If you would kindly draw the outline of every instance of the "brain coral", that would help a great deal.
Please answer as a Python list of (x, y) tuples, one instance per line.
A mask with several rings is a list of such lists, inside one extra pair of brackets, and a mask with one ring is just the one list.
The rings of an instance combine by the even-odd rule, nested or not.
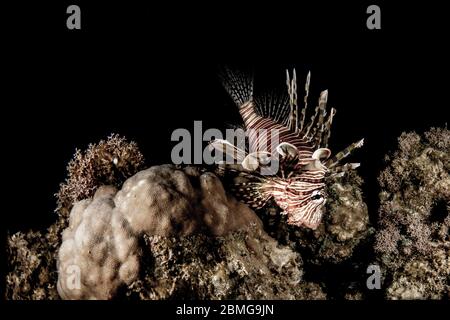
[(198, 232), (219, 236), (249, 225), (251, 223), (257, 224), (261, 223), (253, 211), (245, 205), (226, 193), (219, 179), (213, 174), (209, 172), (202, 173), (199, 168), (189, 167), (179, 171), (170, 165), (162, 165), (143, 170), (127, 180), (115, 198), (116, 205), (135, 232), (144, 232), (149, 235), (159, 235), (163, 236), (176, 235), (186, 235)]
[(110, 186), (100, 187), (92, 199), (86, 199), (76, 203), (70, 213), (69, 227), (63, 232), (63, 241), (58, 254), (58, 291), (63, 299), (84, 299), (88, 298), (107, 299), (114, 297), (119, 286), (128, 285), (138, 277), (140, 253), (138, 241), (141, 236), (185, 236), (198, 233), (215, 236), (221, 236), (253, 226), (261, 230), (262, 224), (253, 211), (227, 194), (219, 180), (214, 174), (191, 167), (181, 170), (169, 165), (153, 167), (138, 173), (126, 181), (120, 191)]
[(137, 239), (127, 222), (115, 207), (113, 197), (117, 191), (112, 187), (100, 187), (92, 199), (83, 200), (75, 204), (70, 214), (69, 227), (63, 231), (63, 241), (58, 253), (58, 268), (59, 272), (58, 285), (58, 292), (63, 299), (110, 299), (114, 296), (118, 287), (123, 283), (128, 284), (137, 277), (139, 269), (137, 246)]

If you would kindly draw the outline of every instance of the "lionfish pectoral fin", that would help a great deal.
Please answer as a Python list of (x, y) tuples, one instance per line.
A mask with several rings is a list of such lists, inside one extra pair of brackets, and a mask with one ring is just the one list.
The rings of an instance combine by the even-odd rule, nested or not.
[(338, 177), (342, 176), (347, 172), (351, 170), (355, 170), (357, 168), (362, 164), (358, 163), (347, 163), (342, 166), (337, 166), (330, 169), (330, 176), (333, 177)]
[[(211, 150), (213, 149), (219, 152), (224, 156), (226, 157), (226, 158), (225, 162), (221, 161), (215, 161), (218, 163), (222, 163), (235, 162), (240, 163), (244, 160), (246, 152), (230, 143), (229, 141), (221, 139), (217, 139), (211, 141), (208, 146)], [(220, 158), (216, 157), (216, 160)]]
[(321, 161), (325, 160), (329, 158), (331, 154), (331, 150), (327, 148), (319, 148), (313, 153), (312, 158), (314, 159), (321, 160)]
[(304, 164), (301, 168), (302, 171), (309, 171), (318, 170), (322, 170), (324, 169), (324, 165), (322, 164), (320, 160), (313, 158), (309, 158), (311, 159), (302, 159), (302, 163), (304, 163)]
[(299, 151), (297, 147), (292, 144), (285, 142), (283, 142), (276, 147), (276, 150), (279, 156), (279, 166), (282, 170), (281, 172), (283, 177), (288, 177), (293, 174), (296, 166), (297, 166), (299, 159)]
[(264, 166), (269, 164), (270, 163), (271, 155), (269, 152), (263, 151), (257, 151), (259, 152), (254, 152), (249, 154), (243, 159), (242, 164), (243, 168), (249, 171), (253, 171), (257, 170), (260, 166)]
[(263, 191), (262, 188), (266, 181), (262, 180), (256, 181), (251, 179), (253, 178), (248, 175), (246, 175), (250, 178), (248, 182), (241, 182), (235, 183), (232, 187), (233, 192), (239, 200), (241, 200), (252, 208), (259, 209), (265, 206), (268, 201), (270, 200), (271, 196)]
[(287, 157), (291, 157), (293, 158), (298, 156), (298, 148), (292, 144), (291, 143), (283, 142), (276, 147), (276, 150), (278, 153), (282, 158)]

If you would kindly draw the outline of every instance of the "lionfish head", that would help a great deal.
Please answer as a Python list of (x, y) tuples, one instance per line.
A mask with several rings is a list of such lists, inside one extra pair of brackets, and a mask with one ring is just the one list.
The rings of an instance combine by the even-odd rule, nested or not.
[[(320, 223), (325, 210), (326, 196), (325, 192), (323, 188), (314, 190), (306, 195), (307, 197), (304, 201), (303, 205), (298, 207), (291, 207), (286, 210), (288, 217), (288, 224), (296, 226), (304, 226), (312, 229), (316, 229)], [(299, 197), (294, 197), (287, 191), (287, 198), (295, 199)]]
[(325, 210), (324, 209), (326, 202), (327, 195), (325, 191), (325, 183), (324, 183), (326, 172), (325, 170), (319, 170), (315, 171), (309, 171), (299, 175), (293, 179), (278, 181), (279, 187), (275, 187), (272, 195), (278, 206), (283, 210), (283, 214), (287, 214), (288, 224), (296, 226), (304, 226), (312, 229), (316, 229), (320, 223)]

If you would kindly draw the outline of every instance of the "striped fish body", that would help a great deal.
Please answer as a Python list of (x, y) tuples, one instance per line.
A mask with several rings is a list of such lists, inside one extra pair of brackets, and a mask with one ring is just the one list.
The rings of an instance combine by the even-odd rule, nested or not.
[[(314, 146), (305, 139), (301, 137), (301, 133), (292, 131), (287, 127), (269, 118), (260, 116), (256, 111), (254, 102), (248, 101), (239, 108), (239, 111), (243, 120), (248, 133), (249, 146), (250, 152), (265, 151), (272, 152), (279, 144), (284, 142), (292, 144), (298, 149), (299, 159), (310, 159), (314, 150)], [(277, 136), (277, 139), (271, 139), (276, 132)], [(276, 145), (272, 145), (275, 141)]]
[[(288, 100), (279, 101), (270, 99), (263, 101), (254, 98), (253, 80), (245, 75), (227, 72), (223, 76), (223, 84), (238, 107), (247, 132), (249, 153), (232, 146), (226, 141), (214, 141), (210, 144), (220, 152), (230, 155), (241, 164), (236, 178), (232, 184), (232, 189), (237, 197), (255, 209), (264, 207), (272, 199), (287, 217), (287, 224), (316, 229), (322, 218), (326, 201), (325, 178), (343, 174), (358, 167), (360, 163), (350, 163), (339, 165), (340, 161), (362, 146), (363, 140), (356, 142), (330, 158), (331, 152), (328, 148), (328, 141), (330, 137), (332, 121), (336, 111), (333, 107), (327, 111), (328, 90), (321, 91), (317, 106), (308, 122), (307, 115), (307, 99), (309, 94), (310, 74), (308, 73), (305, 85), (304, 106), (300, 114), (297, 101), (297, 78), (294, 70), (292, 79), (287, 71)], [(279, 161), (278, 171), (269, 171), (269, 174), (260, 174), (263, 167), (267, 165), (267, 159)], [(229, 166), (229, 171), (235, 171), (234, 167)]]
[(260, 191), (263, 198), (273, 198), (275, 202), (282, 210), (282, 214), (286, 214), (288, 219), (287, 222), (292, 225), (299, 226), (304, 226), (312, 229), (316, 229), (320, 223), (323, 215), (323, 208), (326, 201), (326, 195), (324, 191), (325, 185), (324, 179), (325, 175), (324, 171), (318, 170), (314, 172), (305, 172), (291, 179), (273, 178), (261, 184)]

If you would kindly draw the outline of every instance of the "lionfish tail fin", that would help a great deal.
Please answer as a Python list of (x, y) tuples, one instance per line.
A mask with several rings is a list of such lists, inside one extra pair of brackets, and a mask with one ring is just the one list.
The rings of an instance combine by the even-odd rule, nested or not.
[(340, 152), (336, 154), (333, 158), (329, 159), (324, 165), (330, 169), (334, 167), (342, 160), (350, 155), (354, 150), (363, 146), (364, 140), (365, 139), (362, 139), (352, 144)]
[(233, 71), (228, 68), (223, 68), (220, 73), (219, 76), (225, 89), (232, 98), (235, 104), (239, 107), (243, 106), (246, 103), (253, 100), (253, 77), (245, 72)]

